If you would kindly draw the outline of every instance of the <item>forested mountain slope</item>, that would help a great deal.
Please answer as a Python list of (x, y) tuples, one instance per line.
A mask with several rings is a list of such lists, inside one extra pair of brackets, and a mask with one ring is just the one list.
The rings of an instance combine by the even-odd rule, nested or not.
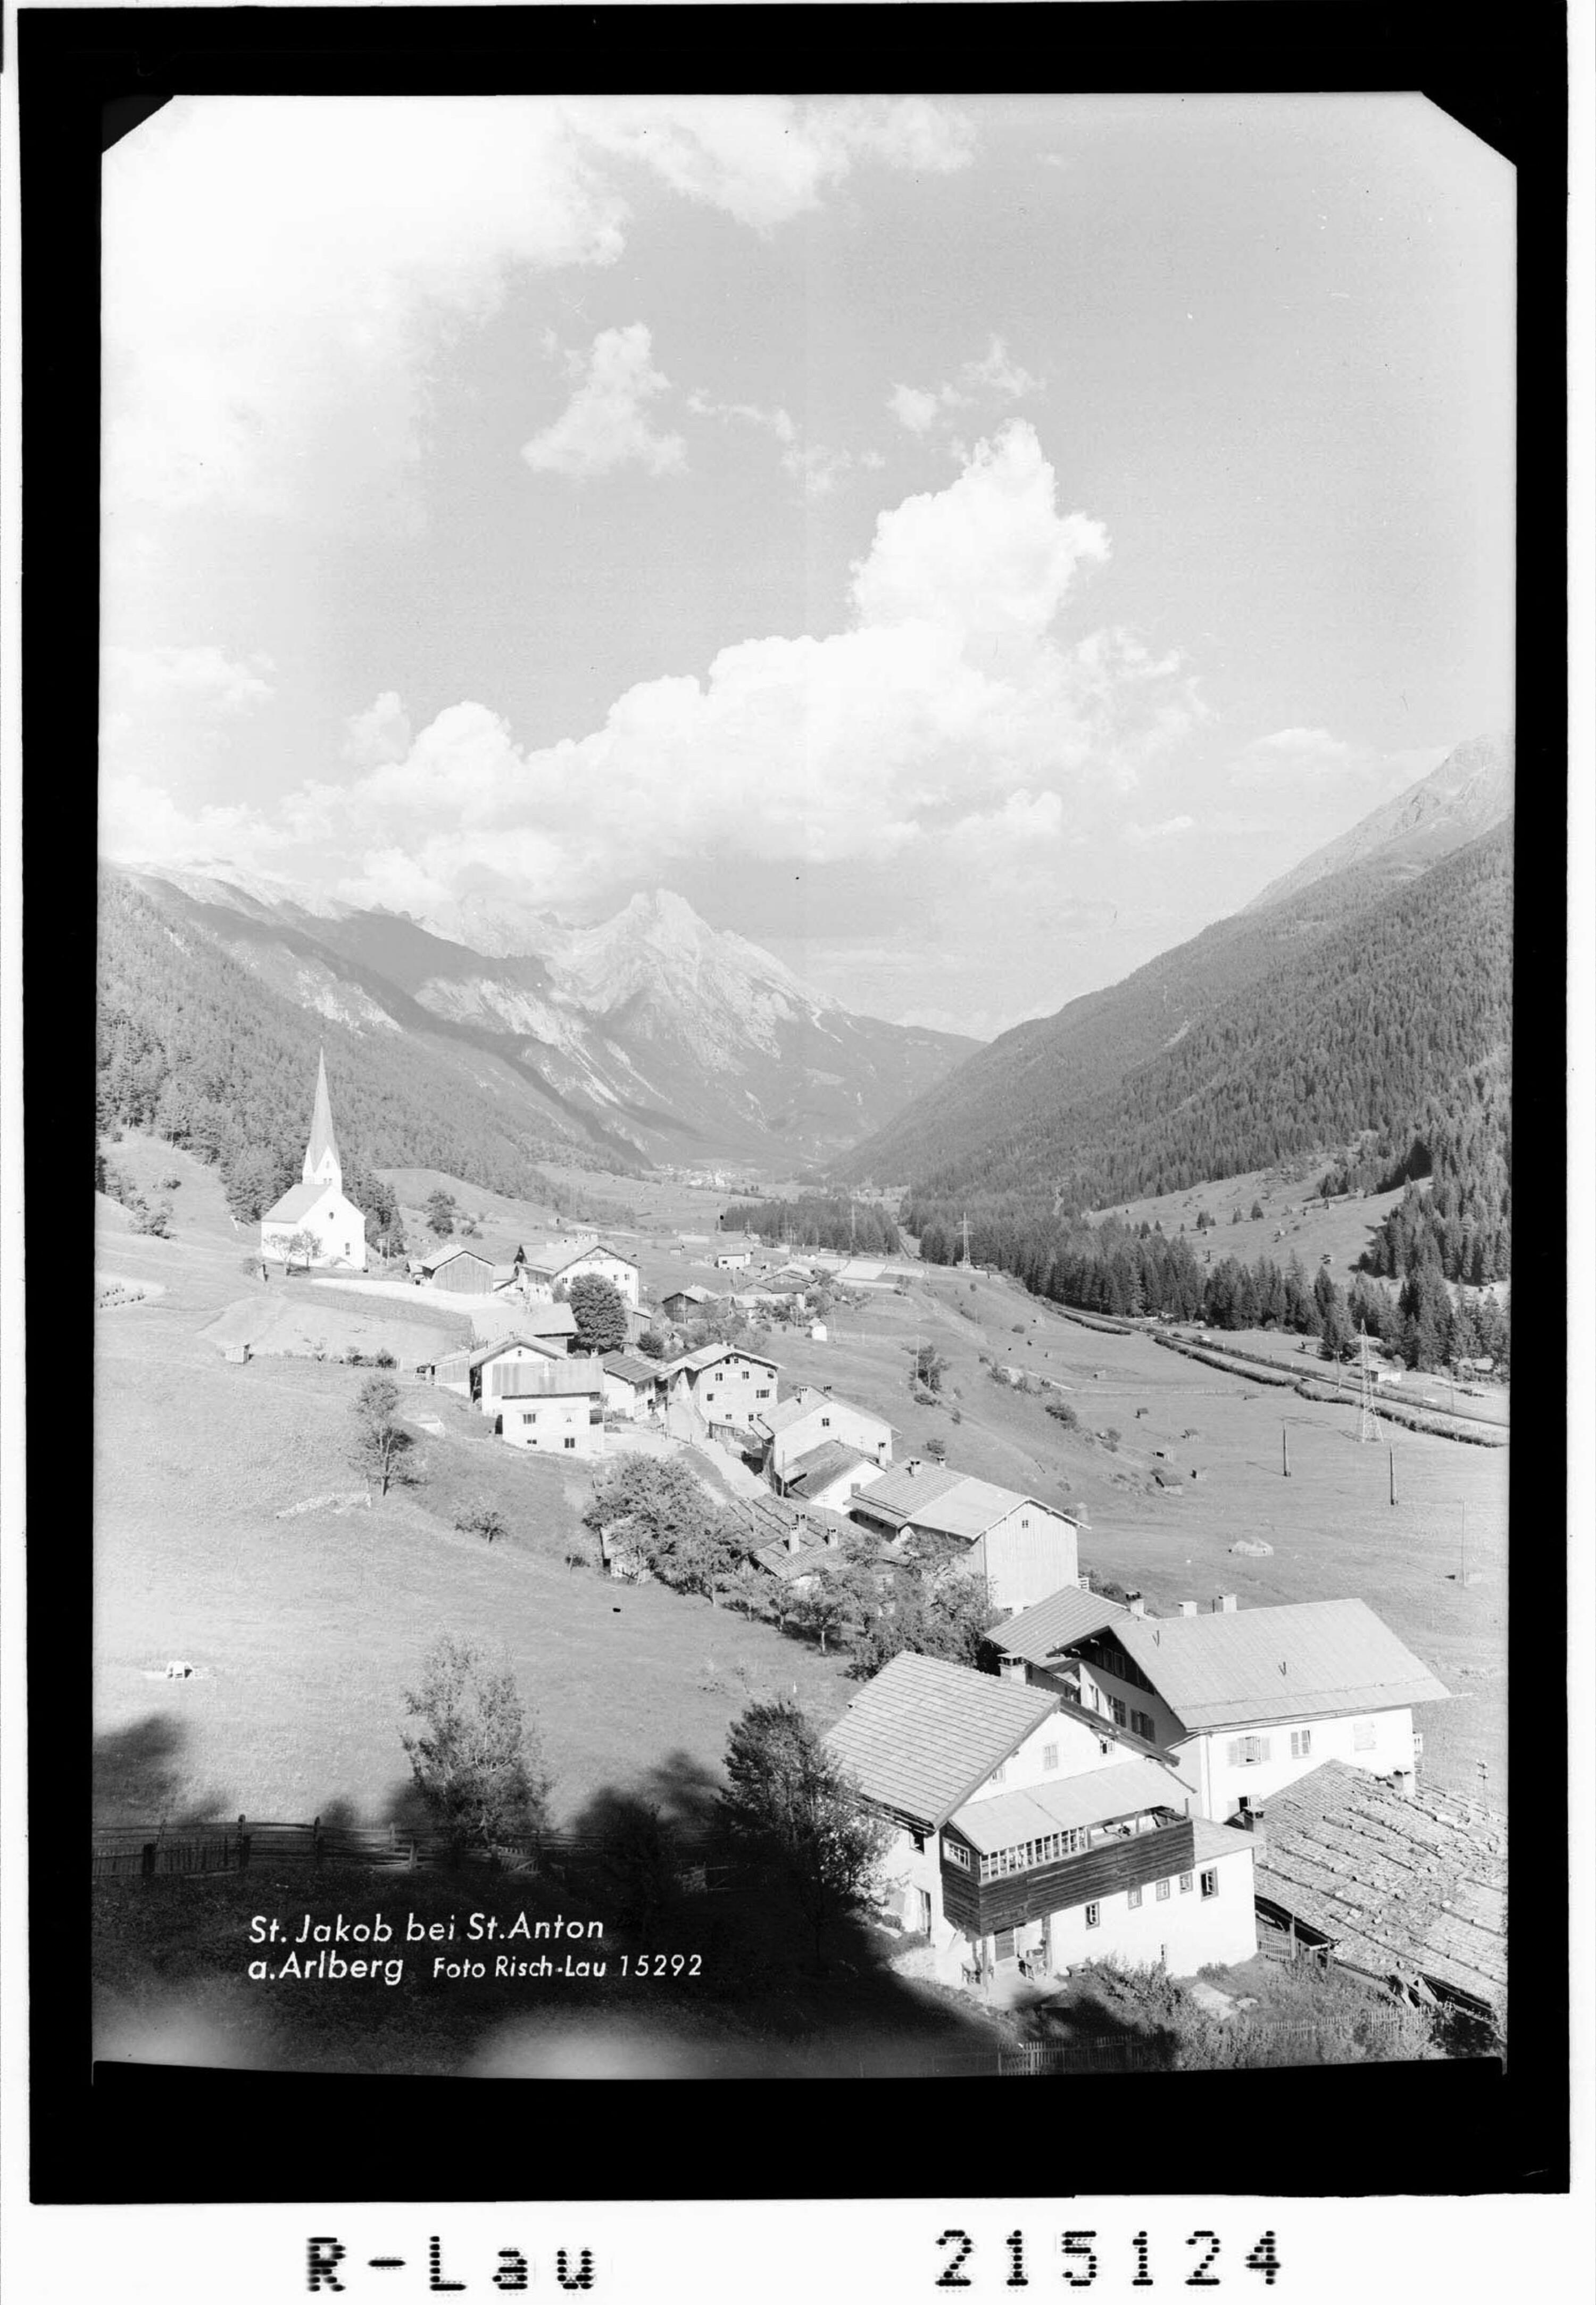
[(150, 1128), (220, 1167), (235, 1216), (252, 1218), (301, 1173), (319, 1047), (325, 1047), (346, 1190), (369, 1212), (385, 1195), (370, 1172), (378, 1167), (431, 1166), (510, 1194), (546, 1193), (534, 1166), (540, 1156), (570, 1157), (572, 1140), (529, 1123), (509, 1096), (493, 1097), (447, 1050), (433, 1050), (398, 1032), (359, 1033), (265, 984), (191, 921), (183, 930), (120, 874), (105, 871), (99, 887), (97, 1118), (102, 1134), (124, 1125)]
[[(1405, 1143), (1425, 1109), (1474, 1067), (1500, 1059), (1510, 1039), (1512, 838), (1505, 825), (1394, 892), (1311, 937), (1285, 934), (1279, 914), (1263, 915), (1269, 963), (1196, 1019), (1167, 1047), (1100, 1093), (1027, 1110), (974, 1145), (918, 1169), (921, 1197), (1045, 1194), (1073, 1207), (1100, 1206), (1338, 1147), (1370, 1131), (1394, 1147)], [(1000, 1084), (988, 1080), (992, 1112), (1005, 1112)]]
[[(955, 1192), (1064, 1195), (1086, 1206), (1185, 1185), (1300, 1152), (1337, 1150), (1363, 1131), (1416, 1124), (1422, 1106), (1507, 1037), (1511, 832), (1511, 741), (1483, 738), (1459, 747), (1429, 777), (1301, 865), (1257, 902), (1124, 979), (994, 1041), (835, 1166), (838, 1178), (887, 1179)], [(1422, 1028), (1407, 996), (1422, 968), (1446, 968), (1446, 985), (1427, 978), (1418, 988), (1432, 1002)], [(1481, 908), (1480, 921), (1445, 921), (1446, 902)], [(1371, 1019), (1380, 1044), (1360, 1057), (1361, 1016)], [(1420, 890), (1443, 877), (1440, 917)]]

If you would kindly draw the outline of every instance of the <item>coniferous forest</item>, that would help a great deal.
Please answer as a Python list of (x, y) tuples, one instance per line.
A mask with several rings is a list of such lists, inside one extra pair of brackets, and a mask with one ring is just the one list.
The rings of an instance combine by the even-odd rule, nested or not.
[(874, 1203), (851, 1202), (846, 1196), (804, 1195), (793, 1198), (738, 1206), (733, 1221), (769, 1244), (872, 1255), (895, 1254), (900, 1246), (898, 1229), (886, 1211)]
[(105, 1137), (125, 1127), (149, 1130), (219, 1169), (233, 1214), (251, 1221), (301, 1175), (320, 1047), (326, 1051), (344, 1188), (367, 1216), (368, 1238), (395, 1238), (398, 1219), (391, 1191), (373, 1172), (379, 1167), (432, 1167), (506, 1194), (548, 1197), (534, 1160), (556, 1149), (522, 1137), (482, 1090), (407, 1037), (355, 1033), (279, 996), (208, 939), (178, 935), (145, 898), (114, 872), (100, 880), (98, 967), (97, 1129)]

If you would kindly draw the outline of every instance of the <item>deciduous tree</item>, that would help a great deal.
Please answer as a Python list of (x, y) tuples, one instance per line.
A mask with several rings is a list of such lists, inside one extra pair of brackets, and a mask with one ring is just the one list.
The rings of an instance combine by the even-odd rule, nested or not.
[(868, 1909), (875, 1898), (879, 1869), (892, 1838), (886, 1823), (862, 1806), (856, 1784), (828, 1752), (814, 1726), (794, 1703), (784, 1699), (751, 1704), (733, 1725), (726, 1751), (727, 1788), (721, 1797), (719, 1814), (729, 1838), (767, 1880), (792, 1900), (811, 1931), (816, 1966), (824, 1973), (827, 1937), (839, 1921)]
[(550, 1781), (543, 1766), (536, 1727), (529, 1719), (507, 1662), (491, 1660), (476, 1643), (445, 1634), (429, 1649), (419, 1688), (403, 1692), (406, 1714), (420, 1724), (414, 1731), (401, 1731), (416, 1787), (446, 1844), (450, 1863), (458, 1865), (471, 1850), (491, 1850), (498, 1844), (524, 1840), (543, 1829)]

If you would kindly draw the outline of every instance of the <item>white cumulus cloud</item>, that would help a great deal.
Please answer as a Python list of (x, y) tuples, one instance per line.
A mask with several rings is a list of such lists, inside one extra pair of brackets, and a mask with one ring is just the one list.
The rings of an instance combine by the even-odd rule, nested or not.
[(922, 438), (949, 427), (956, 412), (995, 399), (1015, 399), (1036, 396), (1046, 390), (1043, 379), (1030, 373), (1011, 357), (1003, 338), (994, 334), (984, 356), (964, 362), (955, 378), (930, 388), (897, 384), (888, 396), (887, 405), (903, 426)]
[(533, 470), (582, 478), (604, 474), (631, 463), (656, 474), (677, 473), (686, 469), (685, 444), (680, 435), (658, 431), (650, 424), (647, 404), (669, 388), (669, 379), (652, 364), (652, 338), (647, 325), (639, 322), (598, 332), (588, 354), (573, 353), (567, 358), (568, 371), (578, 380), (571, 400), (557, 420), (524, 445), (521, 454)]

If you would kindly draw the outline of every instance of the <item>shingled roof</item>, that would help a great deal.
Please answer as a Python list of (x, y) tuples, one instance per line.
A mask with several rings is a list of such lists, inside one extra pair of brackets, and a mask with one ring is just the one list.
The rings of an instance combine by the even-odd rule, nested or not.
[(1014, 1656), (1039, 1665), (1046, 1665), (1072, 1643), (1089, 1637), (1130, 1614), (1123, 1606), (1090, 1591), (1066, 1586), (993, 1629), (988, 1637), (990, 1646), (1004, 1655)]
[(1505, 2003), (1507, 1982), (1507, 1860), (1505, 1820), (1466, 1798), (1424, 1788), (1407, 1797), (1365, 1771), (1331, 1760), (1267, 1799), (1257, 1841), (1254, 1884), (1258, 1900), (1335, 1948), (1337, 1958), (1371, 1975), (1420, 1977), (1435, 1991), (1459, 1995), (1498, 2012)]
[(909, 1524), (973, 1543), (1012, 1510), (1025, 1505), (1071, 1521), (1074, 1517), (1039, 1500), (947, 1468), (912, 1459), (860, 1492), (854, 1501), (856, 1508), (896, 1527)]
[(1387, 1709), (1447, 1698), (1448, 1691), (1362, 1600), (1347, 1599), (1159, 1619), (1124, 1614), (1115, 1620), (1112, 1638), (1138, 1666), (1188, 1731)]
[(867, 1467), (872, 1474), (877, 1468), (877, 1460), (844, 1442), (836, 1440), (825, 1442), (788, 1466), (784, 1477), (788, 1492), (801, 1496), (813, 1493), (840, 1475), (851, 1471), (856, 1467)]
[(923, 1833), (938, 1829), (1057, 1706), (1053, 1694), (909, 1652), (902, 1652), (869, 1682), (828, 1733), (825, 1741), (836, 1759), (853, 1773), (866, 1800)]

